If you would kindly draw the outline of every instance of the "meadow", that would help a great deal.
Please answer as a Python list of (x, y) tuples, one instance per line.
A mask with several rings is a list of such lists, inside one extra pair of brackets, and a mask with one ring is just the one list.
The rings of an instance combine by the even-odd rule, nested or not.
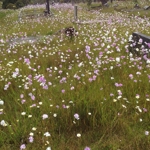
[[(53, 16), (49, 17), (40, 16), (33, 18), (26, 18), (18, 19), (18, 15), (26, 11), (35, 10), (43, 12), (45, 5), (28, 6), (17, 10), (0, 10), (0, 150), (98, 150), (149, 150), (150, 146), (150, 68), (150, 58), (137, 57), (129, 52), (129, 41), (133, 32), (140, 32), (150, 36), (150, 11), (138, 11), (136, 13), (117, 11), (112, 8), (102, 8), (98, 10), (87, 10), (86, 4), (78, 4), (78, 23), (74, 23), (74, 7), (70, 4), (55, 4), (52, 8)], [(59, 30), (70, 26), (74, 27), (78, 31), (78, 35), (71, 40), (61, 33), (56, 34)], [(42, 37), (36, 41), (32, 40), (24, 41), (25, 38), (32, 37), (36, 37)], [(133, 6), (135, 4), (118, 2), (120, 7), (127, 5)], [(150, 51), (150, 48), (146, 51)]]

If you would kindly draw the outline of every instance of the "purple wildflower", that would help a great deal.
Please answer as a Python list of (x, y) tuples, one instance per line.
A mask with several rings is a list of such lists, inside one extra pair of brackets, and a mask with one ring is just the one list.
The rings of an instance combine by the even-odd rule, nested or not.
[(84, 150), (92, 150), (88, 147), (85, 147)]
[(23, 143), (20, 147), (20, 150), (22, 150), (26, 149), (26, 145), (24, 144)]

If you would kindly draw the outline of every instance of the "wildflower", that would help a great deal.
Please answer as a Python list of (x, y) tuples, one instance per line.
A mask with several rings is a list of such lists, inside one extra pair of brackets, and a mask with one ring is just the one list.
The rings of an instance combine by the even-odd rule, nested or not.
[(64, 93), (65, 93), (65, 90), (63, 88), (61, 92)]
[(150, 59), (149, 59), (145, 62), (148, 64), (150, 64)]
[(145, 131), (145, 135), (149, 135), (149, 131)]
[(2, 100), (0, 100), (0, 105), (4, 105), (4, 101)]
[(133, 79), (133, 75), (131, 74), (129, 75), (130, 79)]
[(26, 115), (26, 112), (22, 112), (21, 115)]
[(79, 133), (78, 132), (77, 137), (81, 137), (81, 134)]
[(23, 104), (27, 101), (23, 99), (24, 100), (21, 100), (22, 105)]
[(57, 114), (55, 113), (54, 112), (53, 117), (57, 117)]
[(34, 127), (31, 129), (34, 131), (37, 129)]
[(24, 95), (22, 94), (21, 93), (20, 98), (24, 98)]
[(48, 115), (47, 114), (43, 114), (42, 119), (43, 117), (43, 120), (48, 118)]
[(80, 118), (79, 119), (79, 114), (75, 113), (77, 114), (74, 114), (75, 119), (79, 120)]
[(110, 93), (110, 96), (114, 96), (114, 94), (112, 93)]
[(73, 90), (75, 89), (73, 85), (70, 89)]
[(136, 94), (136, 99), (139, 99), (140, 97), (140, 95)]
[(113, 102), (117, 102), (117, 100), (115, 99), (113, 99)]
[(145, 108), (142, 109), (144, 110), (142, 111), (147, 112), (147, 109)]
[(34, 136), (30, 136), (29, 138), (29, 142), (32, 143), (33, 143), (34, 138), (32, 137)]
[(31, 131), (29, 135), (31, 136), (34, 136), (34, 133), (32, 132)]
[(48, 137), (51, 136), (49, 132), (45, 132), (44, 135), (44, 136)]
[(39, 105), (42, 105), (42, 102), (39, 102)]
[(46, 150), (51, 150), (51, 147), (47, 147)]
[(23, 143), (20, 147), (20, 150), (22, 150), (26, 149), (26, 145), (24, 144)]
[(88, 147), (85, 147), (84, 150), (92, 150)]
[(120, 57), (116, 57), (116, 62), (120, 62)]
[(3, 119), (0, 123), (2, 126), (7, 126), (7, 124)]
[(120, 87), (124, 85), (120, 83), (115, 83), (116, 88), (117, 87)]
[(35, 100), (35, 96), (33, 94), (31, 97), (32, 100)]
[(91, 112), (88, 112), (88, 115), (91, 115)]
[(143, 41), (140, 37), (139, 42), (139, 44), (142, 44)]
[(147, 43), (147, 45), (150, 49), (150, 43)]

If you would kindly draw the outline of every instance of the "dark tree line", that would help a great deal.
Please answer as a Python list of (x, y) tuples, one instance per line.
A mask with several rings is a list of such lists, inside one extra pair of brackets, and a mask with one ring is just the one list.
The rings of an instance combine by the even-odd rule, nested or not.
[[(0, 0), (1, 1), (3, 2), (2, 8), (5, 9), (9, 8), (10, 9), (20, 8), (25, 6), (29, 4), (37, 4), (37, 3), (39, 4), (46, 3), (46, 0)], [(105, 4), (110, 0), (49, 0), (50, 2), (54, 1), (55, 2), (62, 3), (66, 3), (71, 2), (71, 3), (86, 2), (89, 6), (92, 2), (92, 1), (96, 2), (94, 1), (101, 2), (103, 6)], [(113, 0), (111, 0), (112, 3)]]
[(5, 9), (10, 8), (14, 8), (12, 7), (17, 8), (23, 7), (30, 3), (30, 0), (2, 0), (3, 2), (2, 8)]

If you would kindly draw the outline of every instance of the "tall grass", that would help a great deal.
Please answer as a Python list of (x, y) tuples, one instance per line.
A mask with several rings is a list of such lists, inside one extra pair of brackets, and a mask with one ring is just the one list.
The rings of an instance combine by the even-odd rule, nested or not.
[[(13, 149), (24, 149), (33, 150), (37, 149), (68, 150), (78, 150), (82, 149), (87, 150), (115, 150), (119, 149), (124, 150), (142, 150), (140, 149), (148, 150), (150, 146), (149, 125), (150, 79), (150, 70), (149, 57), (146, 63), (140, 58), (132, 57), (128, 49), (128, 40), (133, 31), (138, 31), (144, 33), (150, 34), (150, 27), (148, 18), (143, 19), (137, 16), (126, 14), (114, 11), (113, 13), (97, 11), (91, 12), (81, 9), (79, 11), (79, 20), (102, 20), (98, 23), (82, 24), (76, 24), (72, 23), (73, 17), (73, 8), (68, 5), (61, 4), (54, 7), (55, 16), (47, 18), (43, 17), (39, 18), (18, 20), (19, 11), (15, 11), (9, 15), (5, 16), (3, 24), (1, 24), (2, 30), (0, 36), (0, 43), (1, 47), (0, 56), (0, 125), (0, 149), (4, 150)], [(80, 34), (71, 41), (61, 33), (51, 39), (47, 34), (51, 33), (52, 35), (63, 28), (73, 25)], [(19, 43), (9, 43), (10, 39), (15, 39), (34, 36), (43, 36), (42, 40), (35, 42), (30, 41), (23, 44)], [(25, 10), (30, 9), (26, 6)]]

